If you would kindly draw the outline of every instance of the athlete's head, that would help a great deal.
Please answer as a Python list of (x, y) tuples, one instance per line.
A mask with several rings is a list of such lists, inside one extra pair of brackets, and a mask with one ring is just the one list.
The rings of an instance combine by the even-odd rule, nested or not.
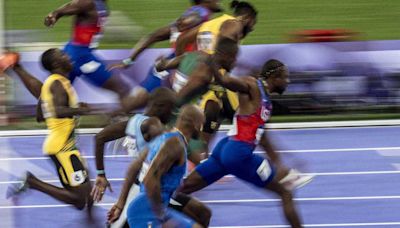
[(239, 48), (238, 43), (234, 40), (224, 37), (220, 37), (216, 45), (214, 57), (219, 64), (226, 70), (228, 71), (232, 70), (235, 64), (237, 55)]
[(185, 129), (185, 130), (190, 132), (191, 134), (191, 138), (197, 139), (199, 138), (202, 127), (205, 121), (205, 118), (203, 113), (197, 106), (193, 105), (186, 105), (181, 108), (181, 109), (176, 125), (176, 127), (182, 131)]
[(176, 93), (173, 91), (169, 89), (164, 87), (160, 87), (155, 90), (151, 93), (147, 107), (147, 114), (150, 116), (154, 116), (159, 118), (161, 122), (165, 124), (166, 123), (168, 122), (171, 116), (174, 106), (176, 102)]
[(266, 83), (268, 87), (268, 91), (271, 93), (275, 93), (282, 94), (285, 90), (290, 82), (289, 78), (288, 77), (289, 73), (287, 67), (281, 62), (277, 60), (273, 59), (266, 61), (262, 69), (261, 73), (260, 78), (263, 82), (264, 83)]
[(245, 1), (239, 1), (235, 0), (231, 2), (231, 7), (233, 10), (234, 14), (236, 17), (240, 17), (244, 24), (243, 31), (243, 37), (244, 37), (253, 30), (255, 25), (257, 21), (257, 15), (258, 13), (254, 7), (249, 3)]
[(67, 73), (71, 72), (73, 68), (72, 62), (67, 54), (61, 50), (56, 48), (51, 48), (44, 52), (41, 57), (41, 62), (43, 67), (48, 71), (52, 73), (56, 71), (61, 71)]
[(210, 11), (215, 12), (221, 12), (222, 10), (221, 1), (219, 0), (192, 0), (193, 5), (200, 5), (200, 4), (209, 9)]

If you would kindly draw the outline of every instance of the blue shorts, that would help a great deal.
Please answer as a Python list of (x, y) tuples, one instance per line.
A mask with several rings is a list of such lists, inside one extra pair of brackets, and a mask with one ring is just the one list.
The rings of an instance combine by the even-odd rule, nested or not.
[[(170, 75), (171, 71), (167, 71), (157, 72), (155, 68), (155, 65), (152, 65), (151, 69), (149, 70), (148, 74), (144, 80), (140, 83), (140, 86), (144, 88), (149, 93), (150, 93), (157, 88), (161, 87), (162, 85), (163, 80), (164, 80)], [(175, 57), (175, 53), (171, 53), (167, 58), (167, 59), (171, 59)]]
[[(174, 227), (191, 228), (195, 223), (194, 221), (185, 215), (173, 209), (165, 207), (165, 219), (162, 221), (154, 215), (154, 213), (151, 207), (150, 202), (145, 192), (141, 192), (130, 204), (127, 211), (127, 219), (130, 227), (147, 228), (151, 224), (152, 228), (160, 227), (161, 228), (163, 223), (174, 224)], [(169, 197), (163, 197), (163, 198), (167, 205), (169, 201)]]
[(275, 174), (275, 170), (271, 165), (268, 160), (264, 159), (264, 158), (253, 153), (256, 146), (245, 142), (232, 140), (227, 137), (220, 141), (214, 149), (212, 154), (207, 160), (196, 167), (196, 172), (210, 185), (224, 176), (228, 174), (232, 174), (241, 179), (257, 186), (263, 188), (272, 180)]
[(83, 75), (85, 80), (89, 81), (93, 85), (100, 87), (112, 76), (111, 72), (106, 70), (106, 66), (103, 62), (93, 55), (93, 49), (88, 47), (75, 45), (68, 43), (64, 48), (64, 50), (70, 57), (73, 62), (73, 69), (69, 76), (71, 82), (73, 82), (77, 76)]

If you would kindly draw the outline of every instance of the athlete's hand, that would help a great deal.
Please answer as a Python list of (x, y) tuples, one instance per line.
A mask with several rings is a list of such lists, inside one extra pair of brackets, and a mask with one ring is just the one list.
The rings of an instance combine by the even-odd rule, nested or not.
[(100, 202), (107, 188), (107, 186), (110, 190), (110, 192), (114, 192), (113, 191), (109, 182), (105, 176), (102, 176), (98, 175), (95, 182), (95, 186), (93, 188), (91, 192), (91, 195), (94, 201), (96, 202)]
[(46, 16), (44, 21), (44, 25), (48, 27), (53, 27), (54, 25), (57, 21), (57, 16), (56, 14), (52, 12), (53, 13), (50, 13)]
[(110, 224), (114, 222), (119, 218), (121, 214), (123, 209), (123, 204), (122, 206), (117, 204), (114, 204), (113, 206), (107, 214), (107, 223)]
[(155, 67), (158, 72), (164, 71), (166, 66), (168, 62), (168, 59), (166, 57), (162, 56), (161, 56), (157, 58), (155, 63)]

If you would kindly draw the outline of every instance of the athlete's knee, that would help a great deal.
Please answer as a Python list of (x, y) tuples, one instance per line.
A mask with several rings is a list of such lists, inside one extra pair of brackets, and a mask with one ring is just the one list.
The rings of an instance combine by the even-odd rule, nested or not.
[(74, 205), (76, 209), (81, 210), (83, 210), (85, 208), (86, 204), (86, 197), (85, 197), (78, 193), (75, 193), (73, 199), (73, 205)]

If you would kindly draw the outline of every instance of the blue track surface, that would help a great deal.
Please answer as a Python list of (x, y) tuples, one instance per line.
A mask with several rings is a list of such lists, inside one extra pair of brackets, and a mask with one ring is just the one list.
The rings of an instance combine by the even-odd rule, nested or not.
[[(294, 194), (305, 225), (312, 227), (400, 227), (400, 144), (399, 137), (400, 127), (365, 127), (360, 128), (309, 129), (303, 130), (272, 130), (270, 135), (288, 165), (296, 167), (305, 172), (316, 174), (315, 180)], [(33, 190), (19, 197), (17, 203), (0, 198), (0, 227), (104, 227), (106, 211), (118, 196), (130, 157), (110, 157), (105, 160), (107, 175), (112, 181), (114, 193), (108, 192), (102, 203), (95, 208), (96, 224), (89, 225), (85, 222), (86, 214)], [(219, 182), (193, 195), (209, 204), (213, 212), (211, 226), (216, 227), (228, 226), (257, 227), (286, 227), (279, 202), (274, 195), (262, 191), (229, 176), (224, 182)], [(41, 149), (44, 137), (0, 137), (0, 193), (4, 196), (7, 185), (21, 175), (25, 170), (29, 170), (41, 179), (60, 185), (52, 163), (42, 155)], [(80, 147), (83, 155), (93, 156), (93, 135), (80, 136)], [(93, 178), (94, 162), (92, 156), (87, 159)], [(225, 133), (219, 132), (217, 139), (223, 137)]]

